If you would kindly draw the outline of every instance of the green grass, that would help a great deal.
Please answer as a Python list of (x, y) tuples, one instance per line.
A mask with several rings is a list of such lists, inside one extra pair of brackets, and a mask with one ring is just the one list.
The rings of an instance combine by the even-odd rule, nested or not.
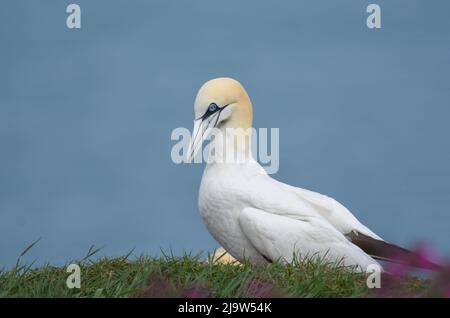
[[(48, 265), (38, 268), (21, 264), (20, 259), (14, 268), (0, 271), (0, 297), (190, 297), (204, 296), (209, 297), (365, 297), (380, 296), (379, 291), (369, 290), (366, 286), (366, 274), (357, 273), (346, 267), (309, 260), (299, 261), (287, 265), (278, 263), (263, 266), (215, 264), (203, 261), (198, 256), (186, 255), (181, 257), (167, 256), (152, 258), (143, 256), (129, 261), (129, 255), (116, 258), (102, 258), (94, 261), (89, 259), (97, 251), (91, 248), (87, 257), (77, 262), (81, 269), (81, 289), (69, 289), (65, 284), (70, 273), (66, 273), (66, 266), (56, 267)], [(394, 285), (383, 289), (383, 296), (425, 296), (428, 290), (428, 282), (417, 278), (409, 277)]]

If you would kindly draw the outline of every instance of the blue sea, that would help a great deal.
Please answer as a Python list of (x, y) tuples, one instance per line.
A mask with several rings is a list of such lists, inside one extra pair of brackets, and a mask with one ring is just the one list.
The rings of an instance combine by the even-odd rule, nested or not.
[(197, 200), (203, 165), (177, 165), (171, 161), (171, 131), (178, 127), (191, 128), (194, 119), (193, 104), (197, 89), (207, 80), (221, 76), (234, 77), (243, 83), (254, 103), (254, 127), (280, 128), (280, 170), (273, 176), (281, 181), (332, 196), (345, 205), (364, 223), (385, 239), (411, 248), (420, 243), (429, 244), (445, 257), (450, 255), (450, 46), (449, 1), (400, 0), (394, 1), (380, 0), (382, 29), (367, 29), (366, 22), (368, 1), (256, 1), (159, 0), (145, 1), (73, 0), (81, 7), (81, 29), (67, 29), (67, 1), (45, 1), (3, 0), (0, 5), (0, 267), (11, 267), (26, 246), (40, 238), (39, 242), (22, 258), (24, 262), (61, 264), (84, 256), (92, 244), (102, 248), (98, 255), (117, 256), (133, 250), (133, 255), (161, 255), (161, 250), (175, 253), (209, 251), (219, 246), (206, 230), (198, 213)]

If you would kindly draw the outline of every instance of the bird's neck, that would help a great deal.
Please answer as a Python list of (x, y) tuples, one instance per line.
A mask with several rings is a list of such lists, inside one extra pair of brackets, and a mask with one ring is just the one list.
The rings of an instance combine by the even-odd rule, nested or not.
[(218, 137), (213, 139), (212, 146), (214, 146), (215, 153), (213, 158), (216, 162), (229, 163), (240, 163), (253, 162), (254, 160), (252, 156), (252, 123), (253, 119), (252, 112), (252, 104), (248, 96), (244, 90), (239, 102), (234, 107), (233, 113), (231, 117), (221, 123), (220, 127), (217, 132), (219, 132)]
[(226, 123), (216, 131), (210, 145), (210, 158), (212, 162), (221, 163), (244, 163), (253, 161), (252, 150), (252, 128), (239, 128), (231, 127)]

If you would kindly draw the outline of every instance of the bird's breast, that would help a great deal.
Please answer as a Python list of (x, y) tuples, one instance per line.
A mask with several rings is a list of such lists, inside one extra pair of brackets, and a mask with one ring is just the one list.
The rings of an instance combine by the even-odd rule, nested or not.
[(260, 257), (243, 232), (239, 224), (239, 216), (242, 210), (246, 207), (246, 203), (245, 199), (242, 195), (242, 191), (239, 191), (240, 183), (245, 181), (238, 176), (231, 178), (229, 171), (227, 177), (220, 171), (210, 170), (206, 169), (202, 178), (199, 194), (199, 210), (202, 218), (208, 230), (215, 239), (233, 256), (239, 260), (243, 260), (243, 256), (256, 258)]

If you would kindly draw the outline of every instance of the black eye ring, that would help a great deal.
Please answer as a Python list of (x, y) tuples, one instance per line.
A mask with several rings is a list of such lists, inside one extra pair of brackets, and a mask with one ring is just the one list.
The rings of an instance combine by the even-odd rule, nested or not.
[(199, 117), (198, 119), (206, 120), (204, 119), (206, 119), (218, 111), (222, 111), (224, 109), (231, 104), (228, 104), (222, 107), (220, 107), (215, 103), (214, 102), (210, 104), (207, 109), (203, 116)]

